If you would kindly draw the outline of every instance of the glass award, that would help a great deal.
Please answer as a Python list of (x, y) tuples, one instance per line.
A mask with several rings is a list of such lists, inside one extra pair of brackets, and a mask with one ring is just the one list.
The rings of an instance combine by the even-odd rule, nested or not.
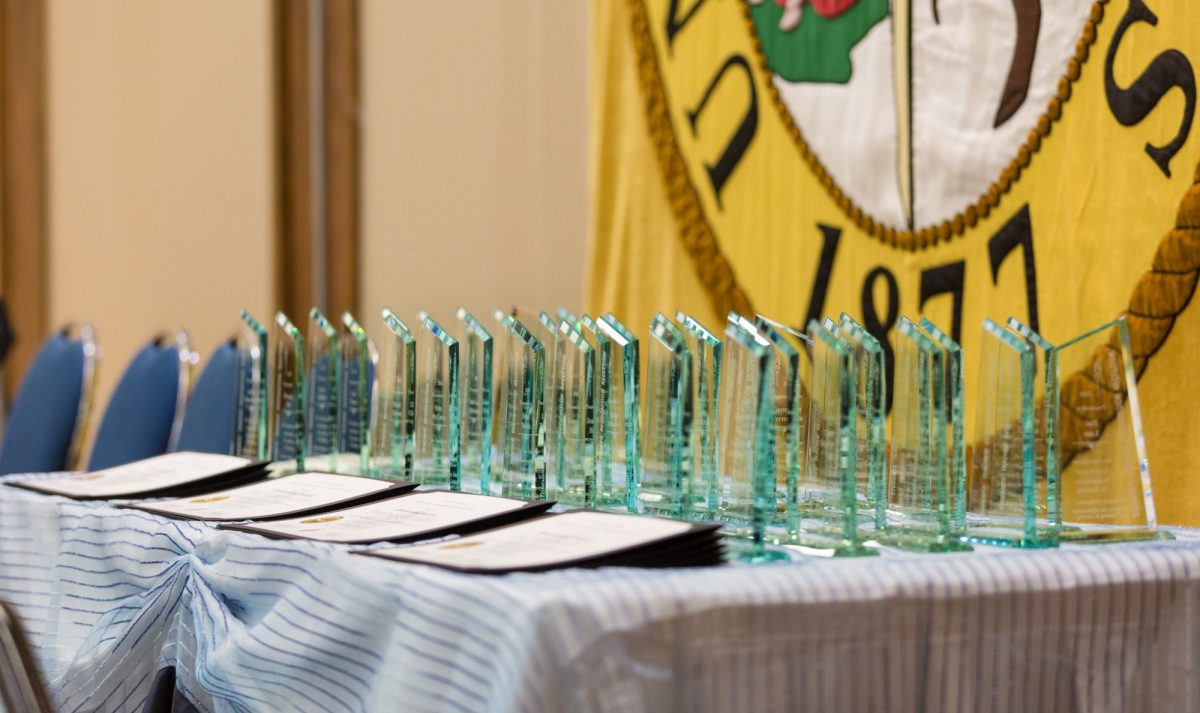
[(543, 395), (543, 422), (545, 433), (545, 462), (548, 478), (554, 480), (561, 469), (561, 464), (565, 456), (565, 445), (562, 435), (563, 423), (565, 416), (566, 398), (563, 386), (566, 353), (563, 347), (564, 336), (559, 332), (558, 323), (547, 312), (541, 311), (534, 320), (522, 320), (523, 324), (543, 347), (545, 364)]
[(330, 472), (337, 472), (337, 448), (338, 408), (341, 374), (341, 356), (338, 331), (315, 306), (311, 311), (306, 340), (307, 347), (306, 358), (307, 373), (306, 384), (306, 401), (308, 409), (306, 416), (308, 441), (307, 458), (324, 455), (325, 461), (319, 467)]
[(596, 349), (594, 341), (572, 321), (564, 318), (559, 324), (559, 339), (556, 351), (559, 373), (556, 380), (560, 393), (557, 400), (558, 413), (558, 458), (548, 480), (547, 497), (567, 505), (593, 508), (595, 503), (596, 449)]
[(807, 450), (807, 423), (812, 382), (812, 347), (808, 336), (758, 314), (753, 322), (758, 331), (772, 346), (773, 357), (774, 415), (774, 505), (768, 511), (770, 531), (786, 533), (782, 541), (794, 540), (799, 534), (798, 485), (801, 471)]
[(544, 347), (516, 317), (506, 316), (502, 320), (506, 334), (501, 342), (506, 352), (501, 358), (506, 370), (502, 379), (501, 406), (497, 440), (500, 450), (500, 468), (493, 473), (491, 489), (492, 494), (529, 500), (546, 500), (545, 430), (543, 420), (545, 376), (545, 362)]
[[(1047, 443), (1036, 446), (1046, 454), (1047, 467), (1057, 468), (1062, 524), (1060, 540), (1076, 542), (1105, 542), (1170, 537), (1158, 529), (1143, 430), (1131, 347), (1126, 319), (1121, 317), (1057, 346), (1047, 346), (1053, 371), (1048, 373), (1046, 403), (1053, 403), (1053, 412), (1046, 408), (1047, 418), (1058, 417), (1045, 428)], [(1042, 340), (1030, 329), (1011, 317), (1009, 327), (1031, 340)]]
[(660, 313), (652, 320), (647, 352), (647, 366), (642, 473), (638, 488), (639, 511), (648, 514), (677, 518), (690, 517), (690, 470), (692, 461), (688, 453), (692, 420), (691, 356), (687, 348), (683, 332), (669, 319)]
[(960, 344), (925, 317), (918, 322), (923, 332), (942, 349), (945, 368), (947, 431), (946, 439), (949, 445), (949, 460), (951, 472), (951, 527), (953, 532), (960, 536), (965, 535), (967, 498), (966, 494), (967, 470), (965, 427), (965, 377), (963, 353)]
[(945, 362), (943, 350), (905, 316), (898, 321), (895, 349), (895, 386), (893, 396), (891, 448), (887, 482), (887, 509), (890, 516), (886, 525), (876, 536), (880, 542), (915, 551), (940, 552), (961, 550), (965, 547), (960, 539), (961, 535), (952, 525), (952, 474), (947, 437)]
[(236, 418), (233, 454), (243, 457), (262, 461), (270, 458), (267, 435), (268, 419), (268, 338), (266, 329), (246, 310), (242, 310), (240, 316), (242, 324), (235, 339), (237, 366)]
[(280, 312), (276, 314), (270, 341), (271, 353), (269, 394), (271, 403), (269, 414), (268, 434), (271, 446), (271, 460), (276, 461), (295, 461), (295, 471), (304, 471), (306, 467), (306, 454), (308, 442), (306, 433), (305, 380), (305, 342), (302, 334), (291, 322), (284, 313)]
[(1046, 469), (1044, 455), (1039, 462), (1036, 435), (1039, 417), (1035, 410), (1035, 349), (1022, 335), (985, 318), (980, 346), (980, 356), (973, 453), (968, 466), (967, 506), (967, 540), (980, 544), (1030, 548), (1058, 546), (1061, 524), (1057, 475), (1054, 469)]
[(687, 507), (695, 518), (710, 519), (718, 503), (717, 453), (718, 441), (717, 407), (719, 396), (722, 350), (721, 340), (705, 328), (701, 323), (681, 311), (675, 317), (682, 329), (690, 358), (692, 393), (692, 418), (688, 450), (685, 456), (690, 462), (691, 487)]
[(606, 314), (587, 326), (594, 330), (597, 347), (597, 453), (596, 508), (636, 513), (637, 505), (636, 497), (640, 466), (641, 417), (640, 410), (640, 376), (637, 338), (614, 315)]
[(455, 314), (461, 324), (459, 372), (460, 397), (461, 459), (460, 477), (463, 492), (486, 493), (490, 491), (492, 448), (492, 416), (493, 340), (491, 334), (469, 313), (460, 307)]
[(876, 530), (884, 527), (886, 520), (886, 497), (885, 472), (887, 448), (886, 433), (887, 414), (886, 407), (886, 372), (883, 348), (877, 339), (846, 313), (841, 313), (838, 325), (839, 332), (853, 348), (857, 391), (856, 401), (857, 487), (859, 492), (866, 494), (865, 506), (859, 509), (873, 521)]
[(338, 442), (337, 451), (343, 455), (340, 462), (341, 472), (366, 475), (370, 473), (371, 401), (374, 388), (377, 356), (374, 346), (367, 336), (364, 330), (348, 311), (342, 314), (343, 333), (339, 340), (341, 355), (340, 359), (342, 372), (339, 391), (337, 436)]
[(416, 396), (413, 480), (431, 487), (460, 490), (460, 436), (459, 343), (423, 310), (417, 315), (421, 326), (417, 336), (416, 377)]
[(386, 306), (382, 311), (384, 333), (376, 383), (375, 412), (371, 441), (371, 476), (400, 481), (409, 481), (413, 478), (414, 438), (414, 425), (416, 398), (416, 343), (406, 325)]
[(719, 498), (716, 510), (710, 517), (723, 523), (726, 534), (749, 541), (749, 551), (736, 547), (739, 558), (754, 561), (788, 559), (786, 552), (767, 549), (767, 528), (776, 507), (776, 476), (775, 455), (776, 417), (775, 362), (772, 344), (757, 332), (751, 323), (732, 314), (727, 321), (721, 374), (719, 416), (720, 457), (718, 473)]
[(831, 328), (837, 326), (827, 319), (822, 323), (812, 320), (807, 329), (813, 352), (813, 389), (808, 427), (807, 462), (798, 486), (799, 533), (793, 543), (832, 556), (876, 555), (878, 550), (865, 546), (858, 529), (860, 501), (865, 502), (866, 494), (858, 491), (857, 452), (857, 375), (853, 346)]

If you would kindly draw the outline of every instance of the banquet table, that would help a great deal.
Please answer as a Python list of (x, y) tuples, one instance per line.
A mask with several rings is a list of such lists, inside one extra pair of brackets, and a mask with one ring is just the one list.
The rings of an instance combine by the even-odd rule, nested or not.
[(355, 555), (348, 546), (276, 540), (116, 507), (0, 487), (0, 598), (15, 606), (28, 632), (36, 661), (59, 711), (141, 711), (159, 672), (174, 666), (177, 692), (201, 711), (845, 711), (1199, 711), (1200, 696), (1200, 533), (1175, 529), (1176, 540), (1023, 551), (979, 547), (973, 554), (917, 555), (888, 551), (877, 557), (840, 560), (803, 556), (786, 563), (672, 570), (574, 569), (539, 574), (469, 575)]

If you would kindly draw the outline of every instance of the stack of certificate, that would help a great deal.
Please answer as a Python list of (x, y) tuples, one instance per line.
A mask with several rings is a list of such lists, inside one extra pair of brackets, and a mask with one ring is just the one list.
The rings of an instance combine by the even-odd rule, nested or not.
[(125, 499), (156, 497), (182, 497), (240, 485), (262, 479), (267, 475), (267, 462), (228, 455), (192, 452), (177, 452), (154, 457), (104, 470), (9, 482), (11, 486), (82, 500)]

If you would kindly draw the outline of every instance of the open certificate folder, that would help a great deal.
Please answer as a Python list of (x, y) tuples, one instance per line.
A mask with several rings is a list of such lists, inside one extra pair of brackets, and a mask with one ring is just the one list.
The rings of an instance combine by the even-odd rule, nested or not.
[(414, 492), (395, 498), (306, 517), (293, 518), (258, 524), (222, 525), (223, 529), (239, 530), (283, 539), (306, 539), (349, 544), (357, 544), (386, 541), (412, 541), (497, 527), (541, 514), (552, 506), (553, 502), (536, 502), (440, 490)]
[(426, 564), (464, 572), (496, 574), (521, 571), (535, 571), (571, 567), (626, 566), (637, 567), (676, 567), (720, 564), (723, 558), (717, 524), (705, 524), (575, 509), (564, 514), (554, 514), (444, 542), (366, 551), (359, 554), (412, 563)]
[(161, 497), (175, 497), (239, 485), (265, 477), (267, 462), (228, 455), (184, 451), (157, 456), (104, 470), (28, 480), (12, 481), (6, 484), (16, 487), (79, 499), (107, 499)]
[(232, 489), (212, 492), (200, 496), (125, 505), (131, 508), (175, 518), (214, 521), (234, 521), (294, 517), (312, 514), (398, 495), (416, 487), (416, 483), (403, 483), (357, 476), (310, 472), (303, 472)]

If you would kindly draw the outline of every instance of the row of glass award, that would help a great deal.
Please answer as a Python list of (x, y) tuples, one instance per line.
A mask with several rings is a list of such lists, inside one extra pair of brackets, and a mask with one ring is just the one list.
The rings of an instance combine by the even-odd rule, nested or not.
[(803, 333), (761, 316), (728, 315), (723, 340), (686, 314), (656, 315), (650, 326), (642, 401), (638, 338), (611, 313), (597, 318), (496, 311), (490, 330), (460, 308), (453, 336), (422, 311), (415, 336), (392, 311), (384, 309), (381, 354), (349, 313), (338, 329), (314, 308), (305, 336), (281, 313), (271, 335), (245, 312), (236, 452), (306, 467), (420, 482), (437, 487), (725, 524), (747, 560), (784, 557), (777, 544), (838, 556), (871, 555), (883, 544), (916, 551), (963, 551), (975, 543), (1028, 547), (1056, 546), (1060, 540), (1132, 539), (1157, 536), (1126, 325), (1123, 318), (1056, 347), (1017, 321), (983, 323), (973, 447), (965, 439), (963, 352), (955, 341), (927, 320), (900, 319), (891, 338), (894, 382), (889, 396), (885, 346), (847, 315), (810, 323)]

